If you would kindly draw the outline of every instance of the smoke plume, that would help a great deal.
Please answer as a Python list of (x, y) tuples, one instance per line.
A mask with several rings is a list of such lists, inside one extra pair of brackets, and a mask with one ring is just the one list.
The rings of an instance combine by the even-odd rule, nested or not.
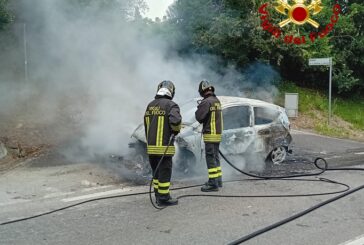
[[(125, 8), (112, 6), (104, 6), (98, 1), (92, 1), (84, 8), (77, 7), (74, 1), (62, 0), (24, 0), (13, 3), (17, 21), (10, 30), (13, 34), (14, 39), (2, 39), (1, 43), (6, 43), (10, 48), (2, 50), (0, 66), (0, 110), (1, 120), (12, 120), (17, 124), (24, 121), (35, 123), (47, 128), (52, 137), (44, 137), (45, 141), (54, 138), (70, 145), (75, 152), (66, 152), (71, 157), (81, 153), (86, 156), (115, 153), (122, 154), (128, 152), (128, 143), (131, 133), (142, 120), (146, 105), (155, 96), (157, 84), (163, 80), (172, 80), (176, 86), (175, 102), (180, 103), (198, 95), (197, 88), (200, 79), (210, 79), (215, 86), (218, 95), (237, 95), (263, 99), (270, 101), (276, 90), (270, 83), (276, 78), (276, 74), (269, 66), (262, 64), (254, 64), (244, 72), (238, 71), (233, 67), (214, 69), (216, 57), (196, 55), (190, 58), (182, 58), (170, 52), (170, 45), (156, 35), (146, 31), (147, 25), (140, 24), (134, 15), (134, 9), (125, 3)], [(26, 48), (27, 74), (24, 73), (24, 48)]]

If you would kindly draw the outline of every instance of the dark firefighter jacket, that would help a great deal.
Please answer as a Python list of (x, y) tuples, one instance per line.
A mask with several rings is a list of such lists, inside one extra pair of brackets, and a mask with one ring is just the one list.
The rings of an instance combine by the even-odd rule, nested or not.
[[(164, 154), (168, 144), (171, 134), (178, 134), (181, 128), (181, 118), (179, 106), (174, 102), (167, 97), (161, 96), (156, 96), (154, 100), (148, 104), (144, 117), (144, 121), (145, 133), (147, 141), (147, 153), (150, 155), (155, 155), (160, 156)], [(166, 155), (172, 156), (176, 153), (173, 140), (168, 148)]]
[(203, 123), (203, 129), (202, 133), (203, 133), (204, 142), (221, 142), (221, 136), (223, 128), (223, 122), (221, 106), (220, 102), (216, 96), (212, 94), (202, 100), (198, 107), (197, 111), (195, 113), (196, 120), (201, 123)]

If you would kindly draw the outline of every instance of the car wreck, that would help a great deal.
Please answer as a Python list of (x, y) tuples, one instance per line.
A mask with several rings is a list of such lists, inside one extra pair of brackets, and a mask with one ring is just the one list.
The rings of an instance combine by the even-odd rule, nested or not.
[[(292, 140), (290, 132), (290, 123), (284, 108), (277, 105), (258, 100), (237, 97), (225, 96), (218, 96), (222, 106), (224, 127), (220, 149), (226, 156), (240, 156), (246, 159), (260, 159), (267, 164), (279, 164), (283, 162), (290, 151), (289, 146)], [(193, 170), (199, 166), (204, 166), (204, 164), (196, 164), (205, 161), (204, 145), (201, 137), (202, 127), (195, 119), (195, 111), (200, 99), (193, 99), (181, 105), (182, 127), (180, 134), (176, 136), (175, 144), (177, 152), (174, 158), (175, 166), (184, 173), (193, 172)], [(144, 130), (144, 125), (140, 124), (131, 135), (132, 141), (128, 146), (135, 149), (134, 156), (141, 168), (150, 171), (146, 151), (146, 142)], [(254, 161), (249, 161), (248, 164), (254, 164)]]

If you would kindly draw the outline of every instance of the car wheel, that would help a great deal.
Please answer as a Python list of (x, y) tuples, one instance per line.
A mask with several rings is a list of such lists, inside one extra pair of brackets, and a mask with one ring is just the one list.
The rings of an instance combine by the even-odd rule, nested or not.
[(271, 160), (273, 164), (278, 164), (282, 163), (285, 159), (287, 155), (287, 151), (285, 147), (284, 146), (280, 146), (275, 148), (274, 148), (270, 154), (270, 160)]

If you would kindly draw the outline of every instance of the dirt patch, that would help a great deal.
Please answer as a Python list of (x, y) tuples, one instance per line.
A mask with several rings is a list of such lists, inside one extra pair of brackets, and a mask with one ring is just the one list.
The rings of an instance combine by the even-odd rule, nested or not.
[[(0, 174), (8, 169), (11, 169), (17, 166), (20, 162), (24, 162), (25, 160), (37, 158), (44, 155), (61, 145), (68, 139), (77, 135), (78, 129), (76, 124), (74, 124), (70, 121), (66, 122), (65, 120), (54, 120), (54, 123), (42, 123), (40, 119), (32, 116), (14, 113), (13, 115), (0, 115), (0, 118), (5, 120), (0, 121), (0, 141), (6, 149), (7, 154), (4, 158), (0, 159)], [(62, 117), (61, 113), (58, 117)]]

